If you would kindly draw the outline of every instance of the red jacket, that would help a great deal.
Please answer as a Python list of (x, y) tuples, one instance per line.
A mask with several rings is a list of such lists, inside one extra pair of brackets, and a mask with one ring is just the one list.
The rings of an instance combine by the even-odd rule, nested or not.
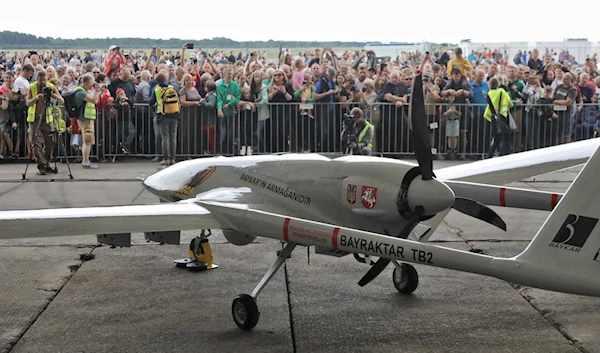
[[(124, 66), (126, 62), (125, 58), (124, 57), (121, 53), (117, 53), (117, 54), (110, 55), (110, 54), (106, 56), (105, 62), (104, 75), (108, 75), (111, 70), (115, 66), (120, 71)], [(116, 59), (116, 63), (114, 62)]]

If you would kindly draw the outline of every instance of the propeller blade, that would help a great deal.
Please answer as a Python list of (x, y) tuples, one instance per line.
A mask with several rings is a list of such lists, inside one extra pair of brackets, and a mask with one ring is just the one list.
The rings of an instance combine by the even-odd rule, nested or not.
[(359, 286), (364, 286), (377, 277), (387, 266), (391, 261), (391, 260), (383, 258), (380, 258), (369, 270), (361, 279), (358, 283)]
[[(379, 275), (387, 266), (391, 261), (390, 259), (380, 258), (360, 280), (359, 279), (358, 285), (362, 287), (369, 283)], [(398, 235), (397, 238), (405, 239), (409, 236), (411, 231), (415, 228), (424, 212), (424, 207), (417, 206), (413, 218), (408, 222)], [(389, 235), (386, 230), (385, 232), (388, 236)]]
[(414, 85), (412, 90), (411, 107), (411, 118), (412, 132), (411, 136), (412, 144), (420, 169), (423, 180), (430, 180), (434, 177), (433, 170), (433, 166), (429, 133), (428, 123), (425, 111), (424, 99), (422, 83), (422, 73), (419, 73), (414, 80)]
[(474, 200), (466, 198), (456, 197), (454, 204), (452, 207), (456, 210), (463, 213), (479, 219), (483, 221), (491, 224), (505, 231), (506, 231), (506, 224), (497, 213), (484, 204)]

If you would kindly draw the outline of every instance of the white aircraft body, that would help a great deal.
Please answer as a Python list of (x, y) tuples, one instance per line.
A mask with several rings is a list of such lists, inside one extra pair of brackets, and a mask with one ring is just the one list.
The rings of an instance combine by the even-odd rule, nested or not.
[[(241, 293), (232, 303), (233, 320), (241, 329), (252, 329), (258, 323), (259, 313), (256, 300), (260, 292), (298, 245), (315, 247), (317, 253), (330, 256), (365, 255), (379, 258), (359, 282), (362, 287), (376, 277), (391, 262), (394, 266), (393, 283), (401, 293), (412, 293), (418, 286), (418, 275), (411, 263), (458, 270), (494, 277), (527, 286), (580, 295), (600, 296), (599, 262), (597, 258), (600, 251), (600, 228), (597, 224), (600, 214), (600, 139), (594, 139), (480, 161), (433, 171), (426, 137), (414, 143), (419, 164), (379, 157), (343, 156), (332, 158), (315, 154), (293, 154), (233, 157), (217, 157), (184, 161), (153, 174), (144, 180), (145, 187), (160, 198), (161, 203), (153, 205), (53, 209), (0, 212), (0, 239), (96, 234), (104, 243), (121, 244), (133, 232), (168, 232), (186, 230), (221, 229), (232, 245), (248, 245), (258, 236), (276, 239), (286, 244), (274, 263), (250, 295)], [(486, 205), (553, 211), (522, 254), (509, 258), (501, 258), (442, 247), (426, 242), (451, 208), (506, 230), (505, 222)], [(493, 185), (502, 184), (584, 163), (584, 167), (565, 194), (536, 191)], [(423, 107), (413, 102), (412, 120), (413, 132), (418, 137), (424, 128), (417, 120)], [(420, 74), (414, 85), (420, 90)]]

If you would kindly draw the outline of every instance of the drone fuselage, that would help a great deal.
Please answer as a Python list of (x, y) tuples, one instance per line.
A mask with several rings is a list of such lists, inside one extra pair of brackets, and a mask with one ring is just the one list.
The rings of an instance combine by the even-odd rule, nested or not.
[[(402, 161), (376, 157), (347, 156), (334, 159), (315, 154), (279, 155), (205, 158), (182, 162), (161, 171), (147, 178), (144, 184), (152, 192), (168, 203), (189, 199), (222, 199), (223, 192), (239, 195), (233, 202), (251, 205), (260, 205), (261, 210), (332, 224), (338, 224), (362, 230), (383, 234), (387, 232), (395, 235), (408, 221), (397, 211), (397, 202), (402, 180), (406, 173), (418, 165)], [(448, 187), (436, 180), (431, 180), (427, 192), (434, 196), (447, 192)]]

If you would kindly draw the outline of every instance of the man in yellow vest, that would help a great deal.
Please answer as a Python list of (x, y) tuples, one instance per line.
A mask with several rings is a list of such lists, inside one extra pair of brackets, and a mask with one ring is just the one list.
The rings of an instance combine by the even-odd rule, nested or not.
[(81, 76), (81, 85), (75, 88), (75, 103), (78, 109), (77, 124), (83, 138), (82, 153), (82, 167), (86, 169), (98, 169), (97, 164), (90, 162), (89, 159), (92, 147), (95, 143), (95, 130), (94, 123), (96, 119), (96, 104), (98, 104), (100, 97), (106, 88), (97, 84), (93, 76), (89, 73)]
[[(64, 100), (54, 85), (47, 81), (47, 75), (45, 70), (40, 70), (37, 77), (37, 81), (31, 84), (26, 102), (28, 108), (27, 121), (29, 125), (28, 131), (29, 139), (31, 143), (36, 160), (38, 169), (38, 174), (44, 175), (48, 172), (56, 172), (56, 170), (50, 167), (50, 162), (54, 146), (53, 136), (54, 128), (51, 99), (57, 100), (60, 104), (64, 104)], [(45, 148), (42, 150), (42, 142)]]
[(353, 152), (350, 154), (365, 155), (372, 155), (372, 143), (374, 132), (374, 126), (365, 120), (363, 111), (360, 108), (356, 107), (351, 110), (350, 115), (353, 119), (354, 127), (354, 131), (351, 131), (351, 128), (347, 124), (344, 128), (343, 135), (350, 136), (348, 135), (354, 133), (356, 140), (351, 142), (348, 147)]

